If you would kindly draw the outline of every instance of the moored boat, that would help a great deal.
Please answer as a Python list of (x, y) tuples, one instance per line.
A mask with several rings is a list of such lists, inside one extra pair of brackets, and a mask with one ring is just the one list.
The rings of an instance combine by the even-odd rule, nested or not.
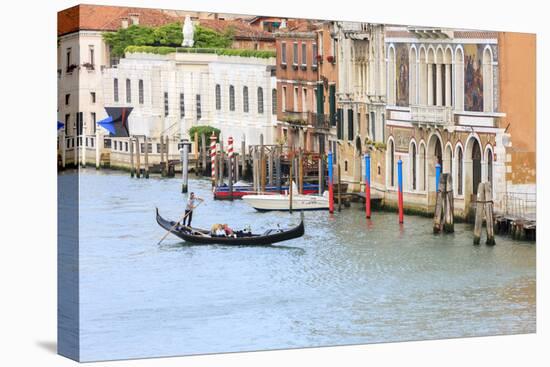
[(281, 229), (270, 229), (260, 234), (252, 233), (248, 231), (235, 231), (235, 236), (215, 236), (211, 235), (209, 230), (202, 229), (179, 225), (176, 225), (176, 222), (165, 219), (160, 215), (157, 207), (156, 212), (156, 218), (157, 222), (161, 227), (187, 242), (198, 244), (217, 244), (243, 246), (264, 246), (301, 237), (304, 233), (304, 223), (302, 214), (300, 224), (294, 227), (285, 230)]
[[(251, 185), (245, 184), (234, 184), (233, 187), (233, 193), (229, 192), (229, 188), (227, 185), (221, 186), (217, 186), (214, 190), (214, 199), (218, 200), (241, 199), (243, 196), (248, 195), (258, 194), (259, 193), (253, 189), (255, 188)], [(282, 194), (289, 189), (288, 185), (279, 187), (275, 185), (266, 185), (264, 193), (271, 194)], [(319, 189), (319, 184), (305, 183), (303, 185), (303, 192), (305, 195), (314, 194), (318, 193)]]
[[(283, 194), (268, 194), (246, 195), (241, 198), (248, 204), (259, 211), (290, 211), (290, 204), (291, 196), (286, 192)], [(329, 209), (329, 200), (327, 191), (323, 196), (315, 195), (302, 195), (297, 192), (295, 184), (293, 185), (292, 204), (292, 209), (300, 211), (307, 210), (325, 210)]]

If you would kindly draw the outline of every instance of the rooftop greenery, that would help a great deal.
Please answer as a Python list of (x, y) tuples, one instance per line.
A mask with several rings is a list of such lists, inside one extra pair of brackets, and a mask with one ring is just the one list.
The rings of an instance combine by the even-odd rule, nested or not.
[[(157, 47), (157, 50), (149, 49), (140, 52), (151, 52), (159, 54), (164, 54), (169, 53), (167, 48), (174, 48), (180, 46), (183, 40), (182, 27), (181, 23), (173, 23), (157, 27), (150, 27), (138, 25), (132, 25), (126, 28), (122, 28), (114, 32), (103, 32), (103, 38), (108, 45), (112, 47), (112, 51), (113, 55), (121, 57), (125, 53), (127, 48), (131, 46), (142, 46)], [(194, 48), (220, 48), (222, 49), (230, 47), (233, 41), (234, 30), (230, 27), (225, 33), (220, 33), (208, 28), (203, 27), (196, 25), (194, 29)]]
[(127, 46), (124, 52), (131, 53), (147, 53), (165, 55), (172, 53), (204, 53), (231, 56), (266, 58), (271, 58), (276, 56), (274, 51), (255, 50), (245, 49), (214, 48), (190, 48), (178, 47), (156, 46)]

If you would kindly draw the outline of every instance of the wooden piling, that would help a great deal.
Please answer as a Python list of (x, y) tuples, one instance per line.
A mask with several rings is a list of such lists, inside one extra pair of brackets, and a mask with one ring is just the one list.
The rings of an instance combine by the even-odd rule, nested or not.
[(164, 151), (165, 157), (165, 175), (167, 176), (171, 176), (171, 173), (169, 165), (170, 160), (169, 157), (170, 146), (169, 137), (167, 136), (166, 135), (164, 139), (165, 147)]
[(166, 176), (165, 162), (164, 159), (164, 148), (165, 150), (164, 143), (164, 137), (162, 134), (160, 137), (160, 162), (161, 176), (164, 177)]
[(268, 182), (270, 186), (273, 186), (274, 182), (273, 173), (274, 175), (273, 163), (274, 165), (274, 159), (273, 154), (274, 156), (274, 151), (271, 151), (268, 156)]
[(446, 233), (454, 233), (454, 199), (453, 190), (452, 175), (447, 173), (446, 178), (446, 188), (444, 202), (445, 203), (444, 208), (444, 220), (443, 231)]
[(318, 176), (319, 194), (320, 196), (323, 195), (323, 161), (322, 157), (320, 157), (318, 163)]
[(292, 172), (294, 167), (294, 157), (292, 157), (290, 161), (289, 180), (289, 212), (292, 213), (293, 201), (293, 176)]
[(207, 164), (208, 159), (207, 155), (207, 151), (206, 136), (203, 132), (201, 135), (201, 146), (202, 166), (202, 175), (205, 176), (209, 175)]
[(188, 191), (188, 176), (189, 166), (188, 168), (189, 162), (189, 144), (186, 138), (182, 143), (181, 150), (182, 172), (182, 193), (187, 193)]
[(233, 158), (230, 154), (227, 159), (228, 159), (227, 165), (228, 169), (228, 186), (230, 199), (232, 202), (233, 198), (233, 163), (232, 165)]
[(148, 150), (149, 144), (147, 136), (145, 136), (144, 139), (144, 150), (145, 148), (144, 157), (145, 170), (144, 175), (147, 180), (149, 177), (149, 154)]
[(277, 189), (280, 193), (282, 189), (282, 176), (281, 157), (281, 153), (278, 148), (277, 150), (277, 154), (275, 159), (276, 163), (276, 181)]
[(437, 188), (436, 201), (435, 213), (434, 214), (433, 233), (440, 233), (442, 229), (442, 223), (443, 218), (445, 201), (444, 198), (444, 194), (446, 190), (446, 174), (442, 174), (438, 176), (439, 180)]
[(478, 188), (477, 195), (476, 210), (475, 214), (474, 237), (473, 241), (474, 245), (479, 245), (484, 214), (485, 196), (485, 191), (483, 183), (479, 183)]
[(340, 163), (338, 163), (337, 168), (337, 175), (338, 175), (337, 179), (338, 179), (337, 183), (337, 187), (338, 193), (337, 191), (338, 199), (338, 211), (341, 211), (341, 206), (342, 202), (341, 197), (341, 168)]
[(241, 173), (243, 178), (246, 178), (246, 155), (247, 157), (246, 150), (246, 136), (243, 134), (241, 142)]
[(263, 134), (260, 134), (260, 160), (259, 158), (260, 166), (260, 188), (263, 193), (265, 190), (265, 155), (264, 138)]
[(139, 138), (138, 136), (135, 136), (136, 148), (136, 177), (139, 178), (141, 177), (141, 166), (140, 162), (141, 150)]
[(303, 194), (303, 177), (304, 173), (303, 166), (303, 150), (304, 149), (300, 148), (298, 158), (298, 179), (299, 193), (302, 194)]
[(486, 182), (484, 185), (485, 199), (485, 203), (484, 208), (485, 206), (486, 226), (487, 234), (486, 245), (495, 245), (494, 231), (493, 204), (492, 190), (490, 182)]
[(130, 154), (130, 174), (132, 178), (133, 178), (135, 174), (134, 159), (134, 146), (133, 139), (134, 138), (130, 137), (128, 139)]

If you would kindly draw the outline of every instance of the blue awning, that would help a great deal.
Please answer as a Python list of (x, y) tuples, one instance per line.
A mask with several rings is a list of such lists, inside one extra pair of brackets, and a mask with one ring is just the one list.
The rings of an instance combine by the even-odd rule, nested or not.
[(65, 124), (63, 122), (57, 121), (57, 130), (59, 130), (63, 128), (64, 128)]
[(99, 125), (109, 131), (111, 134), (115, 134), (116, 132), (115, 126), (114, 125), (113, 118), (110, 116), (108, 116), (108, 117), (98, 122), (98, 126)]

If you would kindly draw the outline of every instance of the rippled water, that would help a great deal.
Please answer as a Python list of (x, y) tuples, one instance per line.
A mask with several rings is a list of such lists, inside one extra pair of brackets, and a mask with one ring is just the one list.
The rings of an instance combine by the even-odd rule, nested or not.
[[(305, 237), (270, 247), (189, 246), (172, 236), (157, 245), (164, 232), (155, 222), (154, 210), (157, 205), (165, 217), (176, 219), (183, 213), (184, 198), (180, 191), (181, 181), (177, 179), (132, 179), (125, 173), (88, 170), (82, 174), (80, 184), (80, 298), (81, 360), (96, 360), (351, 344), (535, 332), (535, 245), (497, 236), (496, 247), (472, 246), (472, 232), (469, 225), (457, 224), (455, 235), (431, 235), (431, 220), (407, 215), (403, 227), (398, 226), (396, 213), (375, 212), (371, 222), (367, 223), (358, 205), (331, 216), (326, 212), (307, 212)], [(208, 200), (194, 213), (193, 226), (209, 228), (213, 222), (227, 223), (237, 228), (250, 224), (253, 229), (265, 229), (279, 223), (283, 226), (299, 223), (299, 214), (256, 212), (241, 201), (228, 202), (212, 201), (209, 181), (191, 179), (189, 188)]]

